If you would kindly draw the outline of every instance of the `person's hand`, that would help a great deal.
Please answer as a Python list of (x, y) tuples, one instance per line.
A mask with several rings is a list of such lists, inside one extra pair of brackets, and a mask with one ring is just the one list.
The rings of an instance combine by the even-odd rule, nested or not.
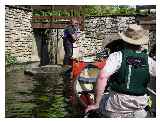
[(99, 108), (99, 105), (95, 104), (91, 105), (90, 105), (85, 109), (85, 113), (86, 113), (91, 110), (94, 110)]
[(77, 34), (75, 33), (71, 35), (73, 36), (72, 37), (74, 41), (77, 41), (78, 39)]

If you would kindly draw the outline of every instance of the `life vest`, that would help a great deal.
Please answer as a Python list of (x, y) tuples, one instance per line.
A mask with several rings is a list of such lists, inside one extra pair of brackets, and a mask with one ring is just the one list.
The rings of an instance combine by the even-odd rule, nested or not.
[(122, 53), (122, 61), (120, 69), (115, 73), (112, 75), (109, 81), (109, 84), (112, 90), (119, 93), (122, 93), (130, 95), (134, 95), (138, 96), (140, 95), (144, 95), (146, 91), (147, 85), (149, 81), (149, 70), (148, 59), (148, 55), (144, 52), (137, 52), (132, 50), (126, 49), (125, 49), (121, 51)]

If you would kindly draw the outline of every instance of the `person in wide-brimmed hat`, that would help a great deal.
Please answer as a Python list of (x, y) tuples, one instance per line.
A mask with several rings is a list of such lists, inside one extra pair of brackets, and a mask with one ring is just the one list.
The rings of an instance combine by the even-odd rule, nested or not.
[[(155, 61), (149, 57), (148, 58), (148, 53), (147, 53), (140, 48), (144, 45), (147, 45), (149, 41), (149, 37), (148, 30), (143, 29), (143, 27), (139, 25), (135, 24), (130, 24), (127, 29), (126, 31), (122, 32), (119, 33), (121, 40), (122, 44), (123, 42), (125, 46), (125, 48), (120, 51), (115, 52), (109, 55), (108, 59), (106, 60), (106, 64), (102, 70), (101, 70), (97, 79), (96, 92), (96, 103), (87, 107), (86, 112), (87, 112), (94, 109), (99, 109), (100, 112), (106, 117), (146, 117), (147, 113), (144, 109), (147, 105), (147, 97), (146, 93), (147, 85), (149, 81), (149, 74), (150, 74), (155, 77), (156, 73), (156, 68)], [(110, 91), (110, 92), (109, 96), (103, 95), (106, 85), (109, 85)]]
[(121, 36), (122, 40), (130, 44), (137, 45), (147, 45), (149, 41), (149, 35), (148, 30), (144, 30), (142, 27), (142, 26), (135, 24), (131, 24), (127, 27), (129, 28), (124, 32), (120, 32), (122, 33), (119, 32), (120, 38)]

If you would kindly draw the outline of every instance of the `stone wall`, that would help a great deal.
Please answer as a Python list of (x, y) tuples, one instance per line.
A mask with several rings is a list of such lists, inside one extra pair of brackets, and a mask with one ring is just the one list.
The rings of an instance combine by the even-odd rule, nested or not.
[[(120, 38), (118, 34), (119, 31), (125, 31), (127, 28), (129, 24), (136, 23), (136, 17), (134, 16), (109, 16), (107, 17), (91, 17), (85, 18), (85, 24), (84, 31), (82, 31), (80, 39), (78, 43), (79, 44), (79, 48), (78, 51), (83, 54), (81, 55), (86, 55), (94, 53), (101, 49), (111, 42)], [(145, 46), (145, 48), (149, 48), (149, 52), (152, 47), (156, 42), (156, 31), (154, 30), (149, 30), (149, 33), (150, 41), (148, 46)], [(79, 52), (78, 55), (80, 55)], [(76, 49), (75, 50), (76, 52)]]
[[(39, 33), (35, 33), (31, 26), (32, 12), (31, 10), (13, 7), (11, 6), (6, 6), (5, 23), (5, 34), (6, 38), (5, 42), (6, 52), (10, 52), (11, 54), (17, 58), (18, 62), (40, 61), (41, 54), (42, 35)], [(75, 57), (80, 56), (80, 57), (86, 55), (94, 53), (106, 46), (106, 45), (114, 40), (119, 39), (118, 31), (122, 31), (127, 28), (128, 24), (135, 23), (136, 21), (136, 17), (134, 16), (108, 16), (106, 17), (86, 17), (84, 21), (84, 25), (85, 25), (84, 29), (81, 34), (80, 37), (79, 41), (74, 46), (78, 48), (74, 48), (74, 53)], [(63, 37), (63, 29), (52, 29), (51, 33), (49, 35), (49, 41), (47, 41), (48, 45), (48, 49), (50, 61), (50, 64), (62, 64), (64, 55), (63, 42), (62, 35)], [(150, 31), (150, 39), (151, 45), (155, 44), (155, 31)]]
[(32, 46), (33, 35), (32, 32), (31, 23), (32, 11), (31, 11), (27, 9), (19, 8), (12, 6), (6, 6), (5, 9), (6, 10), (5, 13), (5, 51), (11, 53), (11, 55), (16, 57), (18, 62), (27, 62), (31, 60)]
[(149, 37), (150, 41), (149, 44), (149, 51), (153, 50), (152, 49), (156, 44), (156, 32), (157, 31), (153, 30), (151, 32), (150, 30)]
[(85, 18), (85, 28), (81, 35), (79, 43), (81, 51), (83, 54), (84, 55), (89, 55), (87, 54), (96, 52), (101, 49), (109, 43), (113, 41), (114, 40), (119, 39), (119, 37), (118, 32), (121, 31), (125, 30), (127, 28), (128, 24), (135, 23), (135, 17), (133, 16), (109, 16), (107, 17), (91, 17)]

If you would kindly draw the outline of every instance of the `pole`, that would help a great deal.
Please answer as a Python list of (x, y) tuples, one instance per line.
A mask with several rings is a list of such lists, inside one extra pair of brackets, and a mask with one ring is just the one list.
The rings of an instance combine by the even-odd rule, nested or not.
[(55, 64), (58, 64), (58, 60), (57, 62), (58, 56), (57, 58), (58, 54), (57, 56), (58, 50), (58, 41), (59, 37), (58, 39), (59, 34), (58, 33), (58, 28), (57, 30), (57, 34), (56, 47), (56, 51), (55, 60)]

